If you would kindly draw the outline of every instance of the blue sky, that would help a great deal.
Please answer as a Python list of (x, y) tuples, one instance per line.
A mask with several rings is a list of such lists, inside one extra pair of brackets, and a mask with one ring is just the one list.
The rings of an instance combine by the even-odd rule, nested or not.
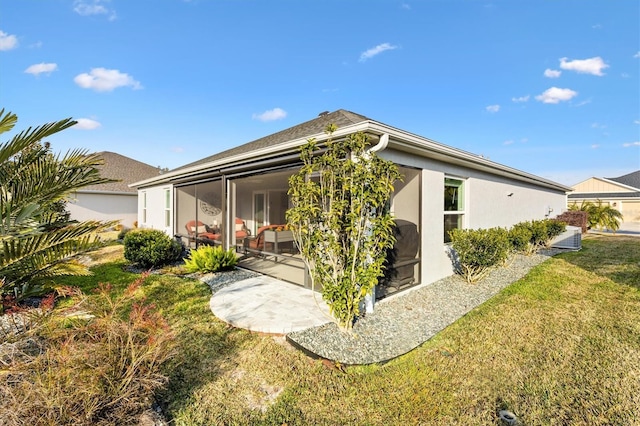
[(389, 0), (270, 0), (0, 0), (0, 106), (19, 115), (17, 130), (68, 117), (80, 120), (77, 126), (49, 139), (56, 153), (75, 148), (116, 152), (156, 166), (173, 168), (317, 117), (317, 113), (343, 108), (436, 141), (488, 157), (494, 161), (570, 185), (592, 176), (614, 177), (640, 169), (640, 3), (636, 0), (521, 0), (486, 1), (464, 0), (401, 1)]

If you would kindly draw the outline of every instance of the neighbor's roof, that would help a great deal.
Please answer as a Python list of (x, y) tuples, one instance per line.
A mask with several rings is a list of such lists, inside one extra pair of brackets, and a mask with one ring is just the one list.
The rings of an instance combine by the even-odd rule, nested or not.
[(331, 113), (323, 113), (314, 119), (281, 131), (224, 151), (174, 169), (170, 172), (189, 168), (199, 165), (221, 160), (260, 149), (274, 146), (289, 141), (304, 138), (324, 132), (326, 128), (329, 124), (335, 124), (338, 128), (371, 120), (367, 117), (348, 111), (342, 109)]
[(618, 177), (614, 178), (605, 178), (611, 181), (617, 182), (640, 190), (640, 170)]
[(115, 182), (87, 186), (82, 188), (77, 192), (99, 192), (122, 193), (136, 193), (136, 189), (128, 187), (132, 183), (158, 176), (160, 172), (159, 168), (147, 164), (113, 152), (104, 151), (95, 154), (100, 156), (105, 163), (97, 167), (100, 171), (100, 175), (105, 178), (119, 180)]
[(601, 199), (636, 198), (640, 198), (640, 191), (636, 192), (607, 192), (585, 193), (576, 193), (568, 194), (568, 199)]
[(400, 150), (415, 155), (427, 157), (453, 164), (461, 165), (564, 192), (570, 192), (572, 188), (489, 160), (481, 156), (448, 146), (385, 124), (346, 110), (341, 109), (330, 113), (326, 112), (311, 120), (284, 130), (177, 168), (158, 176), (142, 181), (135, 182), (131, 186), (137, 188), (152, 186), (159, 184), (188, 182), (221, 174), (223, 170), (257, 170), (269, 163), (273, 165), (286, 163), (289, 158), (299, 158), (299, 148), (310, 138), (316, 138), (320, 142), (329, 137), (324, 133), (328, 124), (336, 124), (337, 130), (332, 137), (339, 138), (360, 131), (365, 132), (373, 137), (372, 143), (376, 143), (375, 138), (385, 134), (389, 135), (388, 144), (390, 148)]

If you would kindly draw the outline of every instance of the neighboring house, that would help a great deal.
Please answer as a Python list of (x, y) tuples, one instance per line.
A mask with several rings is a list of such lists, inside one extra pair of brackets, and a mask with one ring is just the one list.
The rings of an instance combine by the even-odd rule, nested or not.
[(71, 219), (80, 221), (91, 220), (109, 221), (116, 220), (125, 226), (131, 228), (138, 219), (138, 194), (136, 190), (129, 187), (130, 183), (159, 176), (160, 169), (116, 153), (106, 151), (97, 153), (104, 161), (103, 165), (98, 166), (102, 177), (119, 180), (115, 182), (87, 186), (73, 193), (67, 204), (67, 208), (71, 215)]
[[(404, 269), (401, 282), (390, 279), (388, 292), (422, 283), (430, 283), (453, 273), (448, 247), (448, 231), (454, 228), (472, 228), (509, 227), (521, 221), (554, 217), (566, 209), (566, 194), (571, 188), (522, 171), (498, 164), (480, 156), (450, 147), (345, 110), (337, 110), (301, 124), (170, 171), (162, 175), (133, 184), (139, 193), (139, 226), (165, 230), (166, 234), (179, 236), (192, 245), (200, 243), (216, 243), (248, 254), (240, 259), (241, 265), (273, 276), (300, 284), (307, 282), (303, 265), (292, 246), (290, 233), (282, 228), (288, 206), (288, 178), (300, 168), (299, 147), (312, 137), (320, 144), (329, 137), (323, 132), (329, 123), (339, 127), (333, 135), (334, 141), (359, 131), (369, 134), (373, 148), (380, 157), (396, 162), (404, 179), (396, 183), (390, 206), (401, 231), (396, 247)], [(246, 229), (250, 237), (237, 237)]]
[(600, 201), (615, 208), (621, 212), (624, 218), (624, 222), (640, 222), (640, 170), (615, 178), (604, 178), (592, 177), (573, 186), (573, 191), (568, 195), (569, 203), (571, 204), (575, 203), (579, 205), (584, 201), (588, 201), (596, 203)]

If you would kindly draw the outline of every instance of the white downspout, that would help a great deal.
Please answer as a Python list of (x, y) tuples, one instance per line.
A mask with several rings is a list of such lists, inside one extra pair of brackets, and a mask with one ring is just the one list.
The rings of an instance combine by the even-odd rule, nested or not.
[(383, 150), (387, 147), (389, 140), (389, 133), (385, 133), (380, 136), (380, 139), (378, 143), (374, 146), (367, 150), (367, 153), (374, 152), (378, 152)]
[[(368, 159), (370, 152), (379, 152), (385, 149), (388, 145), (389, 139), (389, 133), (385, 133), (380, 136), (379, 142), (374, 146), (367, 150), (365, 154)], [(364, 308), (366, 313), (374, 313), (375, 297), (375, 287), (373, 287), (371, 291), (365, 295), (364, 300)]]

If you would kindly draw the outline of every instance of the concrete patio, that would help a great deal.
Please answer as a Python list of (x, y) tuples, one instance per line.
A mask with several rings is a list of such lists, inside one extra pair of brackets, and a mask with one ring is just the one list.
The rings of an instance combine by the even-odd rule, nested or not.
[(329, 309), (319, 293), (267, 276), (259, 276), (242, 280), (227, 286), (214, 293), (210, 300), (210, 308), (216, 317), (236, 327), (247, 329), (251, 331), (275, 334), (284, 334), (322, 325), (331, 321), (329, 314)]

